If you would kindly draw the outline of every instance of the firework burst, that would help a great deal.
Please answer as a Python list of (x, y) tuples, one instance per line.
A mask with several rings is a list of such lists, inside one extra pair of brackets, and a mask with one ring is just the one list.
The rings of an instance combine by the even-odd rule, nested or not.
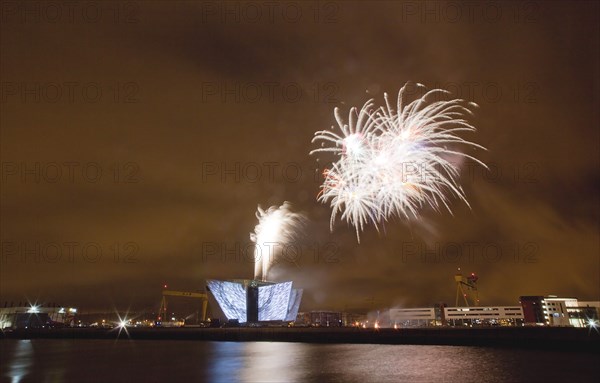
[(439, 212), (442, 208), (451, 212), (448, 201), (453, 195), (468, 204), (464, 191), (457, 181), (459, 174), (459, 164), (449, 161), (454, 157), (468, 158), (486, 167), (480, 160), (459, 150), (461, 145), (485, 149), (479, 145), (461, 138), (459, 134), (477, 130), (465, 119), (473, 114), (469, 108), (478, 106), (459, 99), (443, 100), (450, 93), (439, 88), (427, 92), (422, 84), (416, 84), (417, 88), (423, 91), (421, 97), (406, 104), (407, 84), (400, 89), (395, 107), (391, 106), (388, 95), (384, 94), (385, 106), (376, 108), (370, 99), (360, 110), (351, 107), (346, 125), (338, 108), (333, 111), (339, 128), (315, 132), (314, 142), (321, 141), (321, 147), (310, 152), (311, 154), (327, 152), (334, 154), (338, 160), (323, 172), (324, 179), (318, 198), (319, 202), (328, 203), (332, 209), (330, 225), (332, 231), (337, 217), (355, 227), (358, 242), (366, 224), (373, 224), (376, 229), (391, 217), (418, 217), (421, 209), (428, 206)]
[(296, 238), (297, 229), (301, 228), (305, 222), (305, 216), (301, 213), (295, 213), (291, 211), (291, 204), (286, 201), (280, 206), (272, 206), (264, 211), (259, 205), (256, 214), (258, 222), (253, 233), (250, 234), (251, 241), (255, 243), (254, 249), (255, 271), (255, 279), (259, 279), (266, 280), (268, 271), (274, 260), (275, 255), (280, 252), (288, 244)]

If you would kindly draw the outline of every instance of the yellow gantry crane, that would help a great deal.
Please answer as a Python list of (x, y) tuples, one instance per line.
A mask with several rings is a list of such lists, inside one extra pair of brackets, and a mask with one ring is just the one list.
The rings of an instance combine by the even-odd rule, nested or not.
[[(477, 285), (478, 276), (474, 273), (471, 273), (468, 277), (464, 277), (460, 272), (455, 275), (455, 280), (457, 288), (456, 293), (456, 298), (455, 307), (458, 307), (459, 300), (459, 296), (462, 295), (465, 303), (466, 307), (469, 307), (469, 302), (467, 298), (467, 292), (470, 292), (473, 304), (473, 306), (478, 306), (479, 304)], [(460, 271), (460, 268), (457, 270)]]
[(169, 290), (167, 289), (167, 285), (164, 285), (164, 288), (162, 292), (162, 298), (158, 316), (159, 321), (168, 319), (167, 310), (167, 297), (178, 297), (199, 299), (202, 301), (201, 318), (202, 322), (206, 320), (207, 307), (208, 303), (208, 297), (206, 292), (192, 292)]

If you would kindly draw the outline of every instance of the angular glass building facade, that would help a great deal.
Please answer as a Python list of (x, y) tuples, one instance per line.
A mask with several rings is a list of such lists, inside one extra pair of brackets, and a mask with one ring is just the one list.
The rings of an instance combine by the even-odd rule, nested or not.
[(277, 283), (252, 280), (235, 280), (229, 281), (207, 280), (207, 288), (213, 295), (228, 320), (236, 319), (241, 323), (263, 321), (292, 321), (296, 319), (302, 296), (302, 289), (292, 289), (292, 282)]

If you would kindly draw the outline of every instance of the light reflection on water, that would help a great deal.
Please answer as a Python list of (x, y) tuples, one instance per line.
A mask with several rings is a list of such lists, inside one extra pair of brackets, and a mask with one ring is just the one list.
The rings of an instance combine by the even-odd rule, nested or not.
[(27, 340), (23, 340), (17, 342), (14, 352), (14, 356), (11, 363), (7, 366), (2, 362), (3, 369), (8, 367), (6, 375), (10, 380), (11, 383), (20, 383), (27, 374), (31, 368), (33, 356), (33, 350), (31, 341)]
[(276, 343), (266, 342), (254, 342), (247, 344), (244, 348), (244, 368), (240, 370), (239, 380), (246, 382), (298, 382), (305, 381), (304, 375), (301, 370), (294, 367), (298, 365), (306, 365), (304, 352), (305, 348), (305, 344), (297, 343), (286, 343), (282, 345)]
[(0, 361), (2, 380), (13, 383), (40, 382), (211, 382), (451, 382), (459, 381), (496, 382), (533, 382), (568, 381), (596, 378), (600, 373), (598, 355), (579, 353), (467, 347), (437, 346), (335, 344), (324, 344), (251, 342), (146, 341), (74, 340), (1, 340), (0, 345)]

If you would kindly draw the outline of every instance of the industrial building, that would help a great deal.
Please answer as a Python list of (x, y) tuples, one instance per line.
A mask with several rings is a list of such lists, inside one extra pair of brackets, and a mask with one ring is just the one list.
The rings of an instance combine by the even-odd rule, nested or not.
[(345, 312), (341, 313), (342, 326), (345, 327), (358, 327), (365, 323), (367, 320), (367, 315), (365, 314)]
[(389, 316), (390, 324), (394, 327), (412, 327), (431, 326), (436, 325), (436, 317), (435, 308), (431, 307), (432, 308), (409, 308), (389, 309)]
[(336, 311), (312, 311), (306, 312), (298, 313), (295, 324), (303, 326), (322, 327), (341, 327), (343, 324), (343, 313)]
[[(479, 306), (463, 307), (447, 307), (442, 304), (433, 307), (413, 308), (401, 308), (389, 310), (389, 326), (396, 328), (419, 327), (439, 326), (443, 325), (452, 326), (518, 326), (523, 324), (523, 309), (519, 306), (489, 306), (483, 307)], [(387, 321), (382, 321), (382, 326), (388, 327)]]
[(292, 282), (277, 283), (264, 281), (240, 279), (228, 281), (207, 280), (207, 290), (211, 292), (226, 317), (230, 321), (236, 320), (240, 323), (253, 322), (280, 321), (287, 321), (292, 322), (296, 320), (302, 296), (302, 289), (292, 289)]
[(77, 312), (77, 308), (70, 308), (51, 306), (44, 307), (41, 305), (32, 305), (28, 306), (8, 307), (0, 308), (0, 329), (39, 328), (54, 326), (73, 326), (75, 316)]

